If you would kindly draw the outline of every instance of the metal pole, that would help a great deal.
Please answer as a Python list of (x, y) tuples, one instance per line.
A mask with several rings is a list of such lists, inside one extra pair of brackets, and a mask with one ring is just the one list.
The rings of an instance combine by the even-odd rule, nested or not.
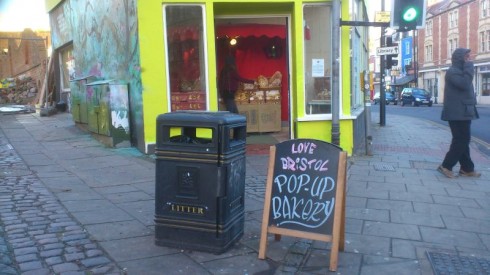
[(420, 86), (418, 84), (418, 51), (416, 47), (416, 39), (417, 39), (416, 35), (417, 31), (415, 30), (412, 31), (413, 37), (412, 41), (413, 51), (413, 57), (412, 62), (413, 66), (415, 83), (415, 87), (416, 87)]
[(340, 48), (339, 49), (340, 41), (340, 0), (334, 0), (332, 8), (332, 17), (334, 18), (332, 26), (332, 96), (332, 116), (331, 137), (332, 143), (336, 145), (340, 145), (340, 128), (339, 124), (340, 102), (339, 98), (340, 98), (339, 70)]
[[(386, 116), (385, 109), (386, 111), (386, 105), (385, 84), (385, 55), (381, 55), (380, 60), (380, 78), (381, 76), (380, 83), (380, 113), (379, 111), (380, 117), (380, 126), (385, 126), (386, 122), (385, 120)], [(382, 26), (381, 31), (380, 47), (383, 48), (385, 45), (385, 32), (386, 28)], [(384, 11), (385, 5), (385, 0), (381, 0), (381, 10)]]

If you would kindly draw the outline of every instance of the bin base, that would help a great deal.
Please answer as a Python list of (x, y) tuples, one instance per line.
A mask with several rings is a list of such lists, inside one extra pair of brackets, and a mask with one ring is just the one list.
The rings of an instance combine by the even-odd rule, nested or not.
[(209, 230), (202, 228), (190, 228), (177, 225), (180, 222), (175, 220), (176, 224), (163, 224), (159, 222), (155, 224), (155, 244), (159, 246), (167, 246), (182, 249), (195, 250), (217, 254), (220, 254), (225, 252), (243, 236), (244, 232), (244, 217), (239, 219), (225, 230)]

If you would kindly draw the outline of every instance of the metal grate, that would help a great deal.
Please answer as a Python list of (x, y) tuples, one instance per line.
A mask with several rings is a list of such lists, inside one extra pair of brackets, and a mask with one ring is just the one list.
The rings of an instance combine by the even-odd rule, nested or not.
[(383, 164), (375, 164), (374, 167), (375, 170), (378, 171), (390, 171), (395, 172), (396, 170), (393, 165)]
[(477, 274), (486, 275), (490, 274), (490, 262), (488, 259), (455, 255), (444, 253), (431, 252), (427, 252), (427, 255), (433, 269), (435, 275), (464, 275)]

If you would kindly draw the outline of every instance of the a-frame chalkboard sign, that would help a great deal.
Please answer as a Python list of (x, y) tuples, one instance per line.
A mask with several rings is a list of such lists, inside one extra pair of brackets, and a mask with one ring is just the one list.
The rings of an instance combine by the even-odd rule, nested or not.
[(267, 246), (267, 233), (273, 233), (278, 241), (281, 235), (284, 235), (327, 242), (332, 242), (329, 268), (332, 272), (337, 270), (338, 256), (338, 251), (344, 251), (345, 223), (345, 201), (346, 167), (347, 153), (337, 146), (323, 141), (311, 139), (296, 139), (287, 141), (271, 146), (270, 151), (268, 172), (258, 259), (265, 259)]

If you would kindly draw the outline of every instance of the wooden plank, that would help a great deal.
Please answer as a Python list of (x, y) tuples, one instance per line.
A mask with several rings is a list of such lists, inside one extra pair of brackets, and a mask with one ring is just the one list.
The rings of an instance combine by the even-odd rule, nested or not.
[(332, 238), (332, 245), (330, 257), (330, 264), (329, 271), (336, 271), (338, 262), (338, 253), (340, 244), (340, 240), (343, 239), (343, 232), (341, 232), (343, 220), (344, 210), (345, 202), (344, 202), (346, 166), (346, 152), (340, 152), (339, 159), (338, 174), (337, 179), (336, 202), (336, 206), (334, 212), (334, 220)]
[[(47, 91), (49, 87), (49, 71), (51, 70), (53, 57), (49, 57), (48, 65), (46, 69), (44, 80), (42, 85), (40, 94), (39, 98), (38, 102), (37, 100), (38, 105), (43, 106), (43, 105), (45, 102), (44, 98), (48, 96)], [(45, 106), (43, 107), (47, 107), (49, 106)]]
[(261, 229), (261, 237), (259, 247), (259, 252), (258, 259), (265, 259), (266, 255), (267, 241), (268, 225), (270, 210), (271, 201), (272, 187), (273, 174), (276, 151), (276, 147), (271, 145), (270, 149), (269, 160), (268, 172), (266, 186), (265, 201), (263, 213), (263, 217)]
[(345, 245), (345, 221), (346, 215), (345, 211), (346, 207), (346, 195), (347, 173), (347, 153), (343, 151), (344, 155), (345, 156), (340, 156), (340, 161), (342, 161), (345, 163), (340, 163), (341, 167), (343, 167), (343, 175), (339, 175), (343, 180), (343, 200), (341, 218), (340, 238), (339, 241), (339, 249), (340, 251), (344, 251)]
[(289, 229), (282, 228), (272, 225), (268, 227), (268, 232), (276, 234), (289, 236), (301, 238), (315, 240), (326, 242), (328, 242), (332, 241), (332, 237), (331, 235), (327, 235), (321, 234), (302, 231)]

